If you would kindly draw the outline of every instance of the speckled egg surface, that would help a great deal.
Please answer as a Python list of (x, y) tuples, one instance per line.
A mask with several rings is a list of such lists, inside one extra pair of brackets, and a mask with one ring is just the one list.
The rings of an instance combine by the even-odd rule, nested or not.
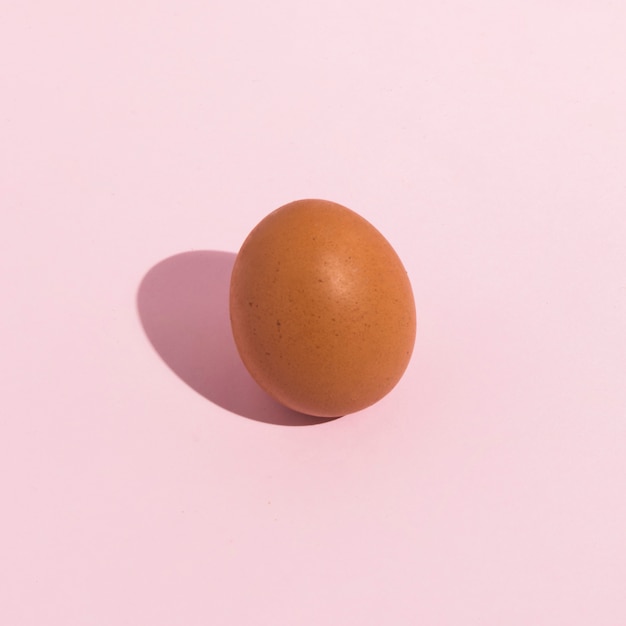
[(278, 401), (295, 410), (315, 416), (334, 417), (361, 410), (382, 398), (397, 384), (409, 362), (415, 341), (416, 321), (414, 299), (407, 273), (394, 249), (370, 223), (348, 208), (326, 200), (298, 200), (273, 211), (255, 227), (244, 242), (233, 267), (230, 292), (230, 314), (234, 339), (243, 362), (257, 383)]

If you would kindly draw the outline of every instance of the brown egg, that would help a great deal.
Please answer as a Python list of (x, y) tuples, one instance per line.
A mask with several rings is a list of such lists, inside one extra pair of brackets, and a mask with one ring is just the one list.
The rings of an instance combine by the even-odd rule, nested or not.
[(416, 325), (415, 306), (410, 282), (399, 258), (389, 243), (371, 224), (354, 212), (338, 204), (323, 200), (299, 200), (273, 211), (254, 228), (243, 244), (233, 267), (230, 292), (230, 314), (234, 339), (244, 364), (258, 384), (277, 400), (292, 409), (315, 416), (334, 417), (357, 411), (377, 402), (396, 385), (407, 367), (414, 345)]

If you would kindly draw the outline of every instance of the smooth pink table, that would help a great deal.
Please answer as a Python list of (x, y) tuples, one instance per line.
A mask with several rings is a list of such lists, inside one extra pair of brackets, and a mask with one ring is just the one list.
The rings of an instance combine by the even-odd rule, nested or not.
[[(506, 2), (483, 0), (369, 1), (137, 0), (106, 2), (5, 0), (0, 8), (0, 622), (1, 626), (622, 626), (626, 623), (626, 4), (604, 0)], [(234, 351), (227, 318), (228, 276), (235, 254), (248, 232), (268, 211), (303, 196), (332, 199), (359, 211), (392, 242), (407, 267), (415, 292), (419, 326), (415, 354), (405, 376), (390, 396), (366, 411), (328, 422), (301, 417), (274, 404), (252, 383)]]

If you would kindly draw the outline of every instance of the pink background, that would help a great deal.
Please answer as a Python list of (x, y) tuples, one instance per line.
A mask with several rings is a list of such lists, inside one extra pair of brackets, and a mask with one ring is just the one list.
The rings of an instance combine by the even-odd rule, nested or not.
[[(625, 626), (626, 614), (626, 4), (602, 0), (505, 2), (484, 0), (156, 1), (3, 0), (0, 6), (0, 426), (0, 624), (8, 626), (244, 625)], [(279, 407), (257, 390), (238, 361), (228, 330), (226, 296), (229, 270), (243, 238), (266, 213), (291, 200), (313, 196), (339, 201), (371, 220), (395, 246), (413, 280), (419, 323), (416, 351), (405, 376), (392, 393), (371, 409), (330, 422), (305, 419)]]

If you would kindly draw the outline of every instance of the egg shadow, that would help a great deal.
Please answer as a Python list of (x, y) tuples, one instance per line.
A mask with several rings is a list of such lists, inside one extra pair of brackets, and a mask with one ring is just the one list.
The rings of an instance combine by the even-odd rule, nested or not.
[(139, 317), (147, 337), (158, 354), (168, 366), (180, 379), (205, 398), (235, 414), (258, 421), (277, 425), (300, 426), (324, 423), (330, 419), (305, 415), (289, 409), (275, 401), (256, 384), (241, 361), (232, 336), (229, 317), (229, 288), (231, 271), (236, 257), (233, 253), (218, 251), (193, 251), (170, 256), (152, 267), (143, 278), (137, 291), (137, 305)]

